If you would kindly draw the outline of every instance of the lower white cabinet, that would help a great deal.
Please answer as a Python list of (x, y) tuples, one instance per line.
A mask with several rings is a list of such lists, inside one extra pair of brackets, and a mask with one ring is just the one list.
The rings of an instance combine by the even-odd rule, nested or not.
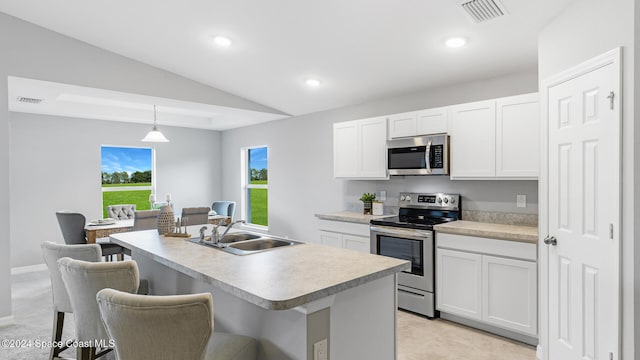
[(443, 249), (437, 249), (437, 282), (438, 286), (437, 291), (437, 306), (438, 310), (455, 314), (478, 320), (482, 320), (482, 293), (481, 289), (482, 281), (482, 255)]
[(318, 220), (319, 228), (319, 243), (324, 245), (348, 249), (368, 253), (370, 252), (370, 246), (369, 225), (365, 224), (345, 222), (320, 219)]
[(436, 308), (440, 311), (477, 321), (508, 330), (532, 336), (537, 336), (537, 252), (535, 244), (467, 236), (436, 233), (437, 246), (436, 253)]

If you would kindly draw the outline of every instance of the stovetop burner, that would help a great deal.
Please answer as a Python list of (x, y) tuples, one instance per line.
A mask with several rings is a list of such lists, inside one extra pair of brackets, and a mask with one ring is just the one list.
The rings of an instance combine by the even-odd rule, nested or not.
[(440, 193), (432, 194), (401, 193), (399, 197), (399, 215), (395, 217), (371, 220), (371, 224), (375, 225), (428, 230), (432, 230), (434, 225), (461, 219), (460, 202), (460, 195), (454, 194), (444, 194)]

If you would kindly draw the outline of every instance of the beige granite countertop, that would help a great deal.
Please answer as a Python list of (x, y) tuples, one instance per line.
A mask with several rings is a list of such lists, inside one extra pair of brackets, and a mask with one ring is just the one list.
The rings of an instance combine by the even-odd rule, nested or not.
[(537, 243), (538, 239), (538, 228), (533, 226), (508, 225), (460, 220), (433, 226), (436, 232), (464, 235), (515, 241), (533, 243)]
[[(143, 231), (120, 233), (111, 235), (111, 241), (128, 248), (132, 249), (134, 257), (141, 254), (182, 273), (210, 284), (226, 292), (266, 309), (275, 310), (290, 309), (410, 268), (409, 262), (392, 258), (308, 243), (242, 256), (235, 255), (213, 248), (193, 243), (183, 238), (160, 237), (155, 229)], [(190, 234), (198, 234), (199, 225), (188, 229)], [(208, 234), (212, 226), (208, 225)]]
[(361, 212), (345, 211), (339, 211), (341, 212), (323, 213), (319, 213), (314, 215), (321, 219), (338, 221), (360, 223), (364, 224), (368, 224), (372, 219), (376, 219), (393, 217), (398, 215), (388, 214), (376, 216), (372, 215), (365, 215)]

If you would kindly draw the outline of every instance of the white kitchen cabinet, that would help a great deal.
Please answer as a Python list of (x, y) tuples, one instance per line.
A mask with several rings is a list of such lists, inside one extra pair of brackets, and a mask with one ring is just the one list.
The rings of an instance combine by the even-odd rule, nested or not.
[(458, 105), (451, 107), (450, 151), (451, 167), (450, 175), (452, 180), (461, 179), (537, 179), (539, 163), (539, 105), (537, 93), (528, 94)]
[(537, 277), (536, 273), (537, 269), (535, 262), (483, 255), (482, 260), (482, 290), (483, 320), (487, 322), (500, 327), (519, 331), (528, 334), (535, 335), (537, 330)]
[(417, 112), (417, 126), (416, 124), (417, 131), (416, 135), (422, 135), (444, 133), (448, 133), (449, 111), (449, 107), (443, 107), (439, 108), (429, 109)]
[(448, 107), (437, 108), (391, 115), (387, 116), (389, 139), (418, 136), (432, 134), (447, 133), (448, 129), (449, 114)]
[(320, 244), (368, 253), (370, 252), (370, 235), (369, 224), (338, 221), (322, 219), (318, 219), (319, 239)]
[(537, 178), (539, 166), (540, 130), (539, 97), (536, 93), (497, 99), (496, 104), (496, 176), (508, 178), (518, 177)]
[(437, 276), (436, 306), (438, 310), (478, 320), (482, 319), (481, 295), (482, 275), (482, 258), (480, 255), (464, 252), (442, 249), (438, 249), (437, 254), (437, 268), (436, 272)]
[(386, 148), (387, 127), (385, 117), (379, 117), (338, 123), (334, 123), (334, 178), (341, 178), (370, 179), (388, 179), (386, 164), (387, 155)]
[(476, 321), (480, 323), (534, 337), (537, 335), (537, 250), (535, 244), (530, 243), (447, 234), (436, 232), (436, 306), (439, 311)]
[(480, 178), (495, 177), (495, 141), (496, 137), (495, 124), (495, 100), (484, 101), (451, 106), (452, 122), (450, 145), (450, 178)]
[(408, 113), (395, 114), (387, 116), (388, 125), (388, 129), (389, 139), (405, 137), (415, 136), (417, 132), (417, 112), (406, 112)]

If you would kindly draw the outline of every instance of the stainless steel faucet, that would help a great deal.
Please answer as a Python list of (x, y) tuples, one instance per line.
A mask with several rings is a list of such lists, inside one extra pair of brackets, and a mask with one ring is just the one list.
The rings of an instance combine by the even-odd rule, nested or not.
[(239, 223), (246, 224), (246, 220), (238, 220), (234, 222), (233, 222), (226, 226), (226, 227), (225, 231), (221, 234), (219, 234), (218, 227), (219, 229), (220, 225), (214, 225), (212, 232), (211, 239), (214, 245), (220, 247), (220, 242), (231, 228), (235, 225)]

